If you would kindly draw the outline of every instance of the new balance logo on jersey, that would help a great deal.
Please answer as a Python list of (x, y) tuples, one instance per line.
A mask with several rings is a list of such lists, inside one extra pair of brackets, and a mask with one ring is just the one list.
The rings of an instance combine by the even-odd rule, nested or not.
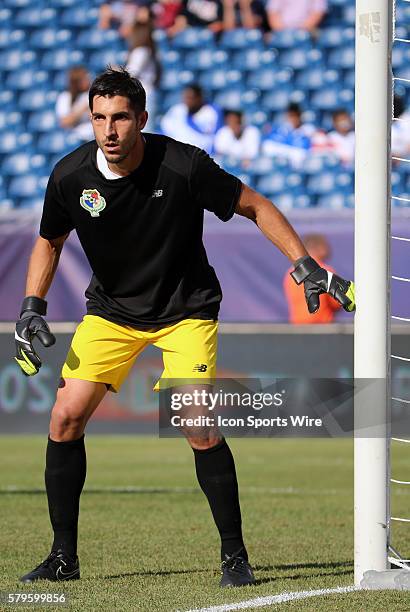
[(157, 190), (154, 190), (152, 196), (152, 197), (156, 198), (164, 196), (163, 195), (163, 190), (161, 189)]
[(195, 371), (200, 372), (206, 372), (208, 366), (205, 364), (196, 364), (193, 369), (194, 373)]

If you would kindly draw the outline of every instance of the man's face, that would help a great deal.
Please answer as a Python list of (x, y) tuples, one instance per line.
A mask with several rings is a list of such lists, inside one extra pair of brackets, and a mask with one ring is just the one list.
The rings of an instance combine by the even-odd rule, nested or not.
[(109, 163), (119, 163), (125, 159), (134, 148), (137, 142), (140, 132), (143, 128), (147, 120), (147, 113), (144, 111), (136, 115), (131, 106), (128, 98), (121, 96), (105, 97), (96, 95), (93, 99), (93, 108), (91, 114), (91, 119), (97, 143)]
[(202, 96), (195, 91), (187, 87), (183, 94), (183, 102), (187, 107), (190, 114), (197, 112), (201, 108), (203, 104), (203, 100)]
[(226, 116), (225, 121), (227, 126), (231, 129), (235, 136), (239, 137), (241, 135), (242, 129), (242, 120), (240, 116), (239, 116), (235, 113), (228, 113)]
[(299, 128), (301, 125), (301, 118), (300, 114), (294, 111), (288, 111), (287, 114), (287, 119), (291, 126), (295, 129)]
[(350, 116), (346, 113), (340, 113), (335, 116), (333, 121), (335, 130), (341, 134), (345, 134), (349, 133), (352, 129), (352, 122)]

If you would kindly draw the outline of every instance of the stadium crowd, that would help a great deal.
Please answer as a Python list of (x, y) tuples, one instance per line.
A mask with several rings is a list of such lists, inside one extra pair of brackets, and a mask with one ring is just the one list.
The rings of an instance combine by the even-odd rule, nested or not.
[[(88, 118), (87, 91), (90, 79), (107, 65), (125, 65), (145, 86), (150, 119), (146, 131), (158, 131), (204, 148), (228, 170), (276, 201), (280, 208), (319, 206), (338, 208), (353, 206), (354, 126), (354, 0), (132, 0), (88, 0), (87, 7), (79, 0), (56, 1), (56, 9), (50, 9), (46, 0), (5, 0), (5, 8), (0, 10), (0, 81), (2, 85), (0, 116), (0, 169), (0, 201), (7, 207), (25, 207), (41, 201), (47, 177), (54, 162), (78, 144), (93, 137)], [(405, 120), (393, 123), (392, 155), (403, 158), (410, 152), (410, 131)], [(395, 161), (392, 179), (394, 195), (405, 196), (410, 190), (409, 166)], [(403, 86), (395, 103), (396, 118), (406, 119), (410, 96)], [(395, 45), (392, 64), (406, 76), (408, 61), (406, 51)], [(410, 6), (397, 6), (397, 31), (410, 20)]]

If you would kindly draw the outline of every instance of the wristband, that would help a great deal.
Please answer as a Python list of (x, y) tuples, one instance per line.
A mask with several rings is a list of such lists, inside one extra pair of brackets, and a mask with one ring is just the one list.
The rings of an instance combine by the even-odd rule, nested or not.
[(290, 273), (295, 282), (299, 285), (313, 272), (320, 268), (319, 264), (310, 256), (305, 256), (295, 261), (295, 269)]
[(21, 308), (20, 317), (25, 311), (29, 310), (33, 311), (42, 316), (45, 316), (47, 312), (47, 301), (35, 296), (29, 296), (24, 298)]

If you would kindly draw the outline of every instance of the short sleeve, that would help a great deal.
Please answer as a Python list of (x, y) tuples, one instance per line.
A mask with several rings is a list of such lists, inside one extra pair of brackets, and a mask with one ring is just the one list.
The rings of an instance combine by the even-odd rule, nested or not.
[(222, 169), (202, 149), (196, 149), (194, 156), (190, 180), (192, 193), (202, 208), (214, 213), (217, 217), (223, 221), (228, 221), (234, 214), (236, 205), (240, 197), (242, 184), (240, 180)]
[(58, 191), (53, 171), (48, 181), (40, 226), (40, 236), (46, 239), (54, 239), (69, 233), (74, 227), (71, 219), (65, 207), (61, 196)]

